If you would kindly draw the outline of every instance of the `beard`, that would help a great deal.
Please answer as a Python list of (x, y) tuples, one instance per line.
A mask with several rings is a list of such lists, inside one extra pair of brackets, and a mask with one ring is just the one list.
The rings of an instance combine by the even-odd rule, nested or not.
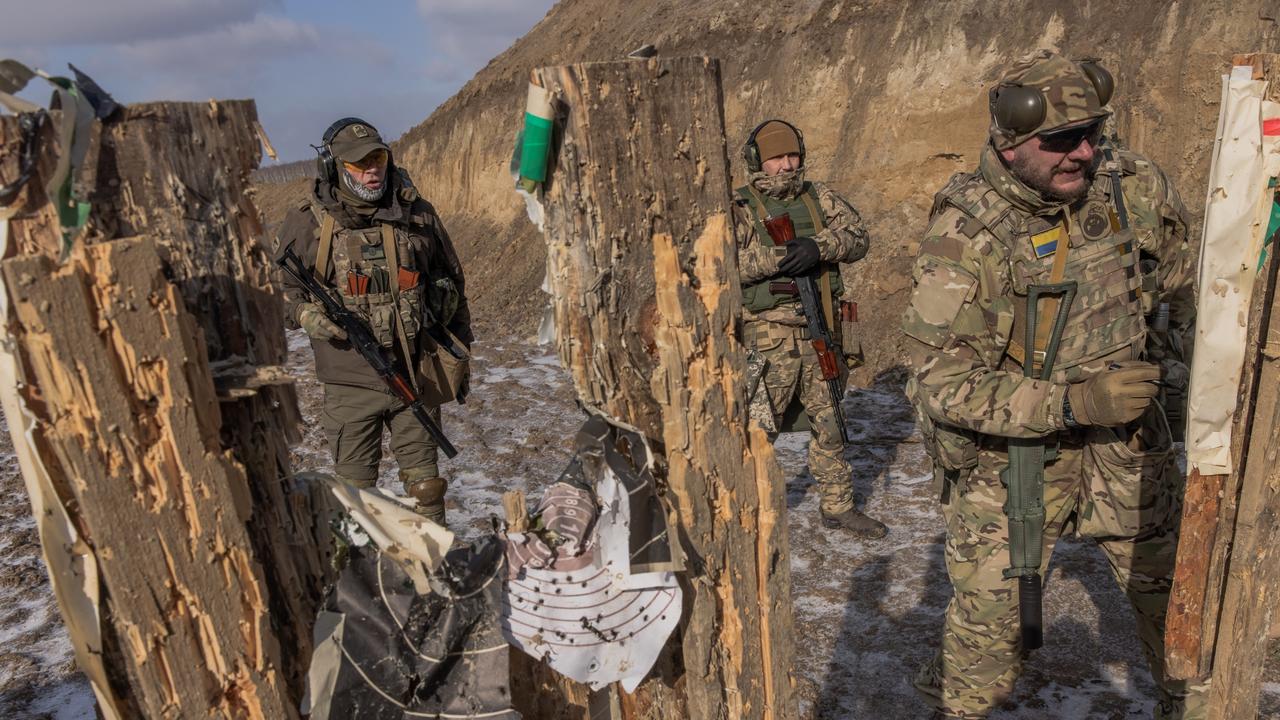
[[(1072, 167), (1035, 167), (1027, 157), (1016, 155), (1009, 164), (1010, 172), (1021, 182), (1036, 191), (1047, 200), (1071, 204), (1087, 195), (1093, 180), (1093, 167), (1077, 163)], [(1082, 182), (1077, 189), (1066, 191), (1054, 188), (1052, 184), (1055, 176), (1065, 171), (1070, 173), (1080, 169)]]
[(341, 172), (343, 187), (354, 196), (359, 199), (368, 202), (373, 202), (379, 200), (386, 190), (386, 184), (385, 180), (377, 189), (372, 189), (357, 181), (344, 169)]

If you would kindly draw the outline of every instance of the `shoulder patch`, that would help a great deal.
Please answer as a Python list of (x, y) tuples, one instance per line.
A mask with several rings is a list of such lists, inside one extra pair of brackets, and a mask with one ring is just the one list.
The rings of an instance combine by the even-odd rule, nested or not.
[(977, 289), (977, 278), (941, 258), (923, 254), (918, 260), (913, 271), (914, 288), (910, 302), (904, 315), (902, 329), (905, 334), (925, 344), (939, 348), (945, 347), (954, 334), (952, 327), (962, 308), (974, 299)]
[(1034, 255), (1038, 260), (1055, 254), (1059, 241), (1065, 241), (1066, 235), (1063, 226), (1055, 225), (1054, 227), (1039, 233), (1030, 236), (1030, 241)]
[(958, 263), (962, 261), (966, 249), (967, 243), (961, 238), (946, 232), (944, 228), (938, 228), (944, 232), (939, 232), (931, 227), (929, 233), (921, 244), (919, 254), (921, 258), (927, 257), (935, 257)]

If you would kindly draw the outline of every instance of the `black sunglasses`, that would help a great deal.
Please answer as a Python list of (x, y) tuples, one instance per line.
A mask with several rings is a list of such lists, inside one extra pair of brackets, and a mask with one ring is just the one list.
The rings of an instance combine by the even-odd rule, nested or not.
[(1091, 146), (1096, 147), (1101, 137), (1103, 128), (1103, 122), (1100, 118), (1092, 123), (1044, 132), (1037, 135), (1041, 142), (1041, 149), (1049, 152), (1064, 153), (1073, 151), (1083, 142), (1087, 140)]

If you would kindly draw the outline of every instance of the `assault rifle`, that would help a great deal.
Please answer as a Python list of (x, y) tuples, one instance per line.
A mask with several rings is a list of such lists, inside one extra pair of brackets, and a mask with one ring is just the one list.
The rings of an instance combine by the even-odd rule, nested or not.
[(371, 330), (359, 316), (349, 310), (324, 287), (306, 267), (300, 257), (294, 253), (290, 242), (277, 262), (287, 273), (295, 279), (310, 298), (320, 306), (326, 317), (346, 332), (348, 342), (375, 371), (391, 391), (410, 411), (414, 417), (424, 427), (447, 457), (452, 458), (457, 455), (457, 450), (448, 439), (441, 428), (432, 418), (406, 377), (396, 369), (394, 359), (380, 345)]
[[(799, 297), (806, 322), (809, 338), (816, 354), (823, 379), (826, 383), (843, 442), (846, 446), (852, 442), (842, 408), (843, 389), (840, 379), (839, 358), (836, 354), (836, 346), (825, 318), (817, 281), (817, 271), (812, 271), (794, 277), (794, 292), (790, 283), (771, 283), (771, 290), (782, 289)], [(764, 226), (776, 246), (783, 246), (795, 239), (794, 225), (788, 212), (764, 219)], [(779, 284), (787, 287), (778, 288)]]

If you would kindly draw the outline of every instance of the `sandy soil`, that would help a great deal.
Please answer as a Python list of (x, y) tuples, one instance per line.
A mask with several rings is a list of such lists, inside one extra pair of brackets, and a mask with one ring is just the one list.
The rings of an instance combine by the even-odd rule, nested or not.
[[(804, 436), (786, 435), (778, 443), (778, 455), (787, 474), (797, 635), (806, 641), (795, 649), (802, 718), (908, 718), (925, 716), (908, 682), (917, 665), (933, 652), (949, 592), (940, 549), (940, 519), (929, 489), (925, 458), (900, 386), (900, 371), (883, 372), (871, 387), (852, 390), (845, 407), (857, 440), (849, 452), (867, 511), (891, 524), (891, 535), (879, 541), (859, 541), (820, 526), (813, 480), (805, 466)], [(478, 343), (472, 396), (466, 406), (446, 408), (446, 426), (462, 453), (450, 464), (449, 524), (465, 538), (485, 532), (505, 490), (521, 487), (532, 494), (557, 477), (568, 458), (571, 436), (581, 421), (567, 376), (547, 349), (512, 341)], [(995, 720), (1058, 718), (1097, 720), (1150, 717), (1154, 690), (1137, 645), (1131, 615), (1100, 554), (1088, 541), (1068, 540), (1059, 545), (1045, 591), (1047, 647), (1033, 655), (1010, 705), (992, 716)], [(0, 661), (0, 718), (93, 718), (91, 693), (71, 662), (70, 647), (52, 603), (25, 495), (6, 433), (0, 433)], [(293, 461), (298, 468), (324, 468), (328, 454), (316, 421), (322, 395), (310, 375), (311, 357), (304, 336), (292, 334), (290, 365), (298, 378), (306, 429)], [(1280, 719), (1280, 663), (1272, 652), (1261, 717)], [(386, 460), (380, 484), (398, 490), (394, 464)]]

